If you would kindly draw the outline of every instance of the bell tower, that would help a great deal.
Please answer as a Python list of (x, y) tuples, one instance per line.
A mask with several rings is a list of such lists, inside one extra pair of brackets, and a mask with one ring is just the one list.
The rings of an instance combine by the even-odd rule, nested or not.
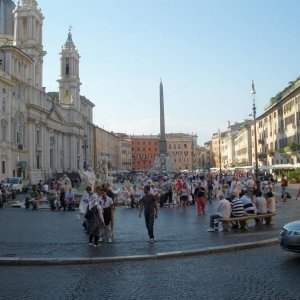
[(81, 84), (79, 76), (79, 64), (80, 56), (73, 42), (72, 38), (71, 27), (70, 27), (67, 40), (65, 44), (62, 48), (60, 55), (60, 76), (58, 81), (59, 85), (59, 103), (62, 105), (74, 106), (75, 110), (80, 110), (80, 86)]
[(46, 54), (43, 50), (42, 35), (43, 23), (44, 17), (39, 8), (36, 0), (21, 0), (23, 1), (18, 1), (18, 3), (14, 11), (13, 10), (15, 23), (14, 26), (14, 38), (13, 45), (19, 48), (32, 58), (34, 63), (33, 78), (31, 78), (33, 85), (37, 88), (41, 89), (43, 80), (42, 76), (43, 64), (43, 59)]

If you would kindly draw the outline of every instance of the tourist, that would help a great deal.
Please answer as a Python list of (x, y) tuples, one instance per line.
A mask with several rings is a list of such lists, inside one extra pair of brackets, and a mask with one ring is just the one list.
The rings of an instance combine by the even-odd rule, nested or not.
[(215, 220), (217, 220), (221, 218), (230, 218), (231, 212), (231, 206), (230, 202), (226, 199), (225, 199), (223, 194), (220, 194), (219, 196), (220, 202), (217, 208), (217, 214), (213, 215), (210, 216), (210, 228), (206, 230), (209, 232), (212, 232), (216, 230), (217, 229), (217, 225), (215, 224)]
[(281, 199), (282, 197), (283, 201), (286, 201), (287, 199), (287, 192), (286, 190), (288, 185), (288, 181), (286, 176), (282, 175), (281, 182)]
[(164, 184), (163, 186), (165, 194), (165, 203), (169, 203), (168, 204), (170, 208), (172, 203), (174, 207), (173, 198), (173, 189), (171, 181), (168, 179), (167, 179)]
[(240, 194), (240, 200), (243, 204), (244, 208), (244, 214), (247, 215), (252, 214), (256, 214), (257, 211), (256, 208), (255, 204), (252, 201), (246, 194), (246, 193), (243, 189)]
[(119, 198), (122, 202), (123, 200), (124, 205), (128, 207), (126, 208), (130, 208), (130, 194), (126, 188), (127, 187), (123, 186), (122, 187), (119, 191)]
[(271, 192), (273, 192), (274, 188), (272, 182), (270, 181), (264, 181), (262, 187), (263, 196), (266, 198), (268, 193)]
[(107, 190), (104, 188), (96, 187), (96, 192), (98, 196), (98, 201), (102, 209), (105, 226), (105, 227), (100, 224), (99, 233), (99, 240), (100, 242), (105, 241), (103, 240), (110, 242), (108, 243), (112, 243), (111, 226), (111, 222), (112, 208), (114, 207), (114, 203), (112, 199), (111, 198), (107, 196)]
[(60, 192), (59, 198), (60, 206), (58, 209), (59, 211), (62, 207), (65, 212), (66, 210), (66, 195), (65, 190), (63, 187)]
[[(267, 202), (264, 196), (263, 196), (261, 191), (256, 191), (255, 204), (257, 208), (257, 215), (263, 214), (267, 213)], [(262, 218), (256, 218), (255, 220), (256, 224), (258, 224), (262, 222)]]
[(187, 182), (183, 182), (183, 187), (182, 187), (180, 199), (181, 207), (183, 207), (183, 209), (185, 209), (188, 203), (189, 198), (190, 194), (189, 188), (187, 184), (185, 183)]
[(216, 199), (218, 195), (218, 192), (219, 188), (218, 183), (216, 179), (213, 179), (213, 199)]
[(249, 176), (247, 181), (246, 182), (245, 186), (246, 186), (248, 197), (250, 197), (251, 200), (253, 200), (253, 195), (256, 185), (255, 181), (254, 181), (252, 176)]
[(131, 207), (134, 208), (138, 208), (139, 206), (139, 202), (141, 198), (141, 191), (137, 189), (137, 187), (138, 186), (134, 185), (132, 190), (130, 194), (131, 202)]
[[(95, 195), (94, 194), (93, 190), (92, 190), (91, 186), (87, 186), (85, 190), (85, 192), (82, 197), (80, 203), (79, 208), (79, 212), (85, 214), (86, 214), (87, 207), (89, 203), (93, 200)], [(87, 224), (86, 219), (85, 219), (82, 225), (85, 229), (87, 228)]]
[(35, 185), (32, 186), (31, 198), (30, 202), (32, 206), (33, 211), (34, 210), (37, 210), (38, 208), (39, 203), (42, 197), (41, 198), (41, 194), (37, 189)]
[[(107, 196), (112, 199), (114, 203), (115, 204), (115, 195), (111, 186), (110, 183), (105, 183), (104, 187), (106, 188), (107, 192)], [(110, 226), (111, 224), (111, 236), (113, 236), (114, 230), (115, 211), (115, 206), (116, 205), (114, 205), (113, 205), (111, 209), (111, 221)]]
[(144, 209), (144, 214), (146, 226), (148, 233), (149, 237), (149, 241), (150, 243), (154, 243), (154, 234), (153, 230), (154, 224), (154, 219), (158, 217), (157, 212), (158, 214), (157, 207), (157, 202), (155, 196), (150, 193), (150, 187), (151, 186), (147, 185), (144, 188), (144, 192), (145, 194), (141, 200), (141, 203), (139, 216), (141, 219), (141, 215)]
[[(179, 178), (178, 178), (176, 183), (175, 186), (176, 198), (177, 198), (176, 202), (179, 202), (177, 203), (181, 204), (181, 199), (180, 201), (181, 194), (182, 193), (183, 183), (181, 179)], [(177, 201), (178, 199), (179, 201)]]
[(200, 176), (199, 186), (200, 188), (204, 188), (205, 190), (206, 192), (207, 190), (207, 183), (205, 179), (205, 176), (203, 175)]
[(213, 187), (213, 181), (212, 177), (210, 177), (207, 182), (207, 189), (208, 191), (207, 200), (211, 201), (212, 197), (214, 185)]
[[(242, 202), (239, 198), (232, 196), (231, 199), (231, 217), (240, 217), (244, 215), (244, 206)], [(232, 228), (234, 229), (238, 228), (238, 222), (232, 222), (233, 224)]]
[(46, 183), (44, 183), (43, 188), (43, 193), (46, 194), (48, 193), (49, 189), (49, 185)]
[(230, 186), (226, 181), (223, 186), (224, 192), (224, 196), (227, 200), (231, 201), (231, 191)]
[(202, 186), (200, 189), (199, 184), (197, 184), (194, 192), (195, 202), (196, 203), (198, 216), (201, 215), (205, 215), (205, 207), (206, 203), (205, 194), (205, 190)]
[(98, 202), (98, 198), (94, 196), (91, 200), (87, 206), (87, 210), (85, 215), (86, 221), (86, 226), (87, 232), (89, 236), (89, 245), (91, 246), (98, 247), (99, 233), (100, 224), (102, 224), (105, 228), (105, 226), (102, 209)]
[(70, 186), (69, 191), (67, 191), (65, 196), (66, 200), (66, 205), (69, 211), (74, 211), (75, 209), (75, 197), (74, 192), (73, 192), (71, 187)]
[(257, 191), (256, 194), (256, 199), (255, 204), (257, 208), (257, 214), (263, 214), (267, 213), (267, 202), (264, 196), (263, 196), (261, 191)]
[[(267, 195), (267, 200), (266, 198), (267, 206), (267, 213), (275, 213), (276, 211), (276, 204), (277, 202), (272, 192), (269, 192)], [(266, 224), (271, 224), (271, 222), (272, 218), (270, 217), (266, 217), (265, 220)]]
[(238, 197), (239, 197), (240, 194), (242, 189), (242, 185), (238, 179), (238, 178), (234, 176), (232, 179), (230, 187), (230, 190), (231, 196)]

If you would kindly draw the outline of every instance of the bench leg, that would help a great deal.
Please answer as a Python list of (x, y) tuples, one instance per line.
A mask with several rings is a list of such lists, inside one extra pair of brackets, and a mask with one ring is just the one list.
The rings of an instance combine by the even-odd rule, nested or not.
[(242, 229), (246, 230), (247, 228), (248, 230), (248, 225), (247, 220), (241, 220), (243, 221), (239, 221), (241, 228)]
[(231, 222), (222, 222), (223, 230), (223, 231), (228, 232), (232, 231), (231, 230)]
[(264, 218), (265, 220), (265, 224), (267, 225), (271, 225), (272, 219), (272, 217), (266, 217)]

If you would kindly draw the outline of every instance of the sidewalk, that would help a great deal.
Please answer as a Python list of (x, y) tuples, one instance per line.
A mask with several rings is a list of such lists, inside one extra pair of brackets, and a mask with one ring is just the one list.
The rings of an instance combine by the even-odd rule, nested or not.
[[(250, 220), (249, 229), (245, 232), (240, 230), (229, 232), (216, 232), (210, 233), (206, 231), (209, 223), (209, 216), (214, 213), (217, 201), (207, 205), (207, 216), (197, 216), (195, 206), (188, 207), (185, 212), (180, 207), (160, 209), (158, 218), (155, 224), (155, 244), (149, 244), (143, 217), (138, 219), (138, 209), (128, 209), (121, 207), (116, 208), (116, 221), (114, 239), (112, 244), (104, 243), (98, 248), (88, 247), (88, 238), (81, 225), (83, 220), (77, 220), (77, 212), (68, 212), (36, 211), (14, 208), (0, 209), (0, 264), (11, 262), (20, 258), (33, 261), (54, 260), (64, 258), (65, 260), (76, 259), (93, 259), (119, 257), (138, 256), (156, 256), (163, 253), (171, 253), (181, 256), (182, 252), (195, 253), (205, 248), (226, 246), (235, 251), (236, 244), (259, 242), (263, 244), (263, 240), (269, 240), (269, 243), (274, 243), (283, 224), (299, 219), (300, 200), (288, 199), (288, 202), (280, 202), (277, 206), (277, 214), (274, 218), (271, 226), (262, 225), (257, 227)], [(297, 192), (298, 186), (289, 186), (288, 190), (293, 195)]]

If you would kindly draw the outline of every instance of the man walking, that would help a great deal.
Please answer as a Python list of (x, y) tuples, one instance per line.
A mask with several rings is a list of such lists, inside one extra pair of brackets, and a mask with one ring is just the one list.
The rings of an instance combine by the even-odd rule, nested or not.
[(139, 216), (141, 219), (141, 215), (144, 209), (144, 214), (146, 226), (147, 230), (148, 230), (149, 240), (150, 243), (154, 243), (154, 235), (153, 231), (154, 223), (154, 219), (157, 218), (157, 204), (155, 196), (150, 193), (150, 187), (151, 186), (147, 185), (144, 188), (144, 192), (145, 194), (141, 200), (141, 203)]

